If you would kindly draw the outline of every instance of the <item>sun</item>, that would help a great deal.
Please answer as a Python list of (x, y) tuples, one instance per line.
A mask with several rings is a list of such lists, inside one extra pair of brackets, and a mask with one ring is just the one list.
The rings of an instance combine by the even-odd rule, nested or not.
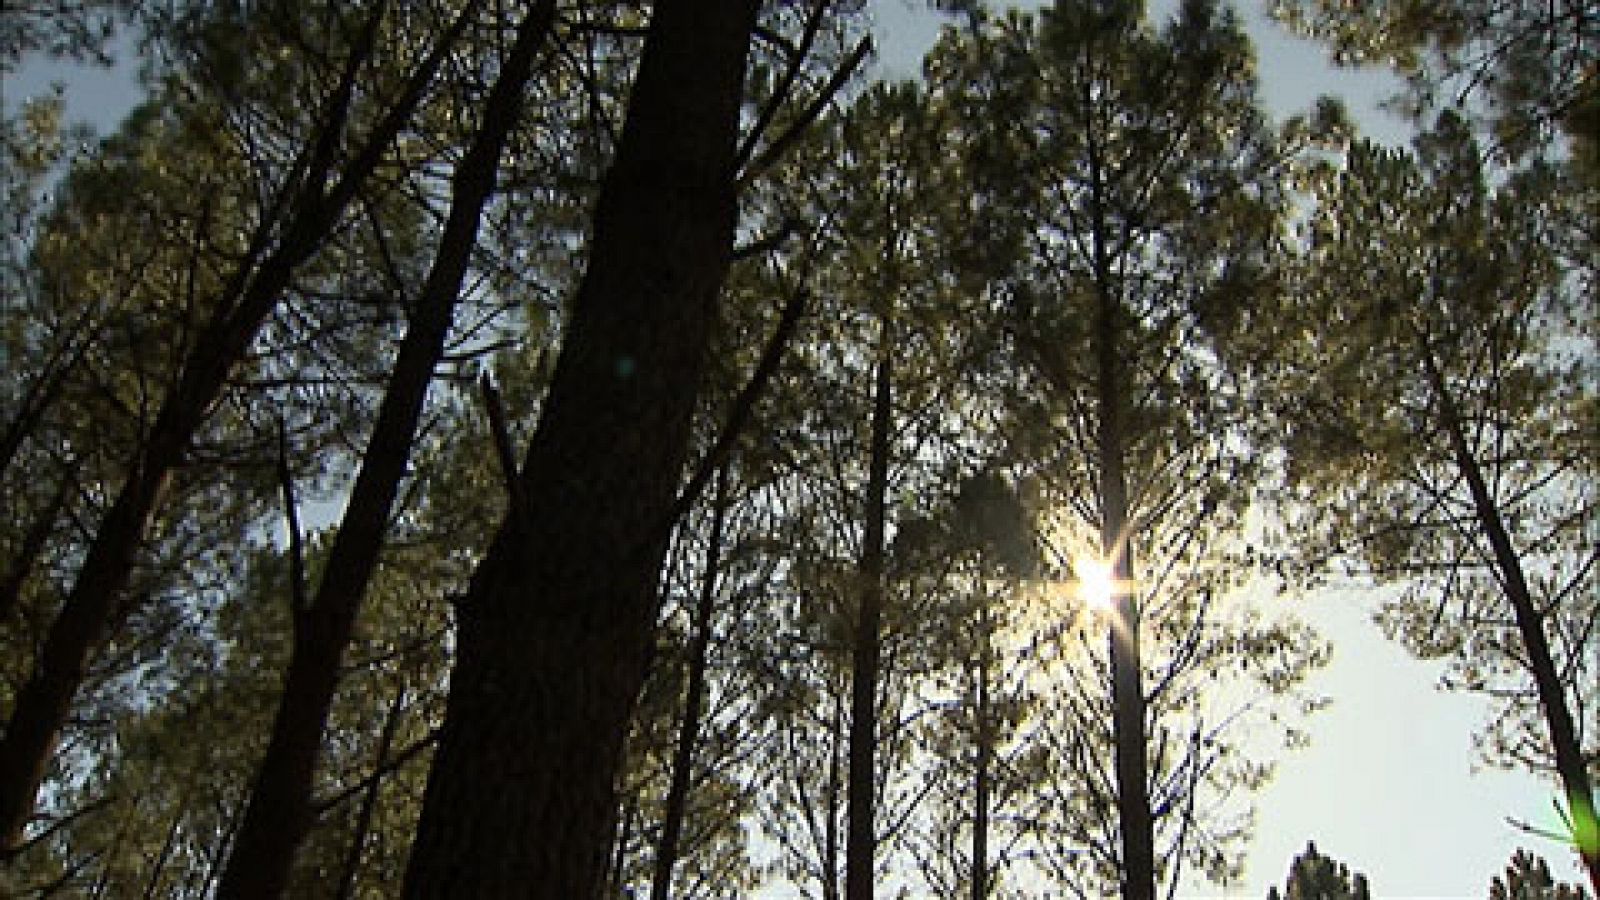
[(1112, 565), (1104, 559), (1093, 556), (1081, 556), (1073, 559), (1073, 571), (1076, 581), (1076, 591), (1079, 599), (1091, 608), (1103, 611), (1111, 608), (1115, 599), (1116, 592), (1116, 582)]

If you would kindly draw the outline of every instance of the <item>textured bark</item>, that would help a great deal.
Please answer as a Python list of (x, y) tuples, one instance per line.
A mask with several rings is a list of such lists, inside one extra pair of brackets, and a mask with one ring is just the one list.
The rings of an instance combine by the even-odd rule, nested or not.
[(736, 205), (733, 159), (746, 56), (758, 5), (754, 0), (680, 0), (656, 3), (618, 151), (598, 199), (589, 264), (572, 309), (566, 339), (520, 479), (529, 502), (524, 529), (502, 528), (459, 606), (458, 651), (446, 715), (404, 884), (406, 897), (597, 897), (603, 886), (615, 815), (614, 786), (624, 739), (649, 660), (666, 532), (656, 523), (671, 505), (681, 476), (718, 296), (730, 261)]
[(1122, 586), (1114, 600), (1109, 640), (1113, 688), (1113, 734), (1122, 871), (1122, 900), (1155, 900), (1155, 866), (1153, 822), (1148, 792), (1148, 759), (1146, 717), (1139, 646), (1139, 613), (1135, 589), (1125, 467), (1126, 441), (1123, 425), (1126, 388), (1122, 383), (1119, 361), (1120, 306), (1111, 287), (1110, 265), (1105, 259), (1103, 239), (1096, 235), (1097, 303), (1095, 319), (1096, 401), (1099, 418), (1097, 460), (1100, 473), (1102, 554), (1112, 567), (1114, 584)]
[(859, 604), (853, 644), (849, 761), (847, 781), (848, 806), (845, 893), (846, 900), (871, 900), (875, 876), (875, 780), (877, 752), (876, 721), (881, 649), (881, 625), (884, 588), (885, 529), (888, 470), (892, 421), (893, 329), (887, 314), (881, 322), (880, 342), (874, 376), (874, 397), (871, 421), (868, 482), (865, 496), (863, 549), (859, 570)]
[(1423, 367), (1430, 384), (1458, 471), (1467, 483), (1478, 522), (1488, 540), (1505, 597), (1511, 605), (1544, 716), (1570, 818), (1571, 836), (1597, 896), (1600, 896), (1600, 824), (1596, 812), (1593, 785), (1558, 670), (1553, 659), (1541, 616), (1518, 554), (1481, 467), (1467, 440), (1462, 417), (1425, 337), (1421, 342)]
[(247, 265), (235, 272), (217, 301), (217, 311), (202, 332), (172, 391), (165, 397), (145, 444), (131, 463), (124, 483), (99, 527), (29, 677), (20, 690), (0, 748), (0, 856), (10, 855), (20, 844), (57, 739), (92, 655), (111, 629), (149, 525), (159, 507), (174, 468), (180, 464), (191, 439), (210, 414), (231, 369), (245, 351), (301, 263), (315, 253), (414, 110), (469, 16), (464, 11), (453, 30), (443, 37), (331, 188), (326, 186), (335, 173), (336, 153), (350, 108), (357, 70), (370, 54), (378, 29), (375, 15), (350, 58), (314, 147), (307, 155), (306, 177), (278, 244), (257, 266)]
[(700, 734), (714, 609), (728, 502), (728, 464), (724, 463), (719, 472), (707, 545), (705, 569), (695, 612), (688, 667), (683, 714), (676, 739), (669, 788), (665, 802), (651, 885), (651, 900), (669, 900), (672, 873), (679, 851), (679, 844), (685, 819), (695, 753)]
[(494, 189), (504, 144), (518, 118), (535, 58), (552, 29), (555, 0), (540, 0), (525, 18), (486, 102), (483, 122), (453, 176), (451, 204), (433, 264), (419, 294), (315, 598), (309, 608), (295, 610), (295, 639), (268, 746), (252, 786), (245, 817), (217, 894), (224, 898), (270, 898), (280, 896), (287, 882), (296, 850), (313, 822), (311, 798), (316, 766), (343, 659), (380, 552), (392, 508), (412, 450), (426, 394), (442, 352), (477, 237), (482, 212)]

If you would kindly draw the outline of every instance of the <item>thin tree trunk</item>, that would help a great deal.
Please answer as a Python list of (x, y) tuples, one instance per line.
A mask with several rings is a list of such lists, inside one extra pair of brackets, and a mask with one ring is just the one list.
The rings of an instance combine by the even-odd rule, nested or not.
[(34, 520), (25, 533), (17, 555), (10, 563), (0, 584), (0, 625), (7, 625), (20, 604), (22, 590), (55, 529), (55, 524), (68, 492), (67, 482), (63, 482), (57, 489), (50, 501)]
[(447, 710), (406, 875), (404, 897), (590, 897), (602, 891), (615, 817), (614, 789), (624, 738), (649, 664), (667, 534), (656, 519), (672, 505), (679, 484), (720, 290), (730, 261), (736, 208), (733, 159), (746, 56), (759, 4), (753, 0), (664, 0), (655, 5), (618, 150), (598, 199), (590, 256), (543, 413), (520, 475), (528, 502), (523, 529), (502, 528), (459, 606), (458, 651)]
[[(340, 880), (335, 894), (336, 900), (347, 900), (354, 896), (355, 887), (372, 822), (375, 815), (383, 781), (380, 776), (369, 780), (365, 788), (350, 842), (341, 871)], [(402, 720), (407, 694), (406, 688), (402, 685), (391, 704), (383, 725), (374, 763), (374, 773), (381, 774), (389, 764), (389, 757)]]
[(77, 366), (95, 341), (96, 329), (92, 324), (93, 311), (85, 310), (59, 339), (60, 346), (43, 365), (22, 396), (0, 435), (0, 480), (4, 479), (26, 439), (34, 433), (45, 413), (59, 398), (69, 372)]
[(989, 894), (988, 842), (990, 794), (990, 771), (993, 748), (993, 716), (990, 708), (989, 681), (992, 658), (991, 636), (992, 626), (988, 604), (991, 598), (984, 596), (984, 605), (980, 612), (980, 645), (976, 677), (975, 706), (976, 726), (975, 730), (976, 756), (974, 768), (972, 841), (971, 850), (971, 883), (973, 900), (986, 900)]
[(1120, 306), (1111, 287), (1109, 265), (1103, 257), (1103, 242), (1097, 237), (1096, 384), (1098, 415), (1098, 467), (1100, 472), (1102, 553), (1112, 568), (1113, 583), (1118, 587), (1113, 605), (1109, 641), (1113, 688), (1113, 733), (1124, 900), (1155, 900), (1155, 866), (1153, 822), (1148, 793), (1148, 751), (1139, 643), (1139, 614), (1134, 578), (1125, 466), (1126, 440), (1122, 425), (1127, 393), (1119, 368)]
[(676, 741), (669, 788), (664, 807), (661, 836), (657, 849), (651, 888), (651, 900), (666, 900), (670, 895), (671, 874), (679, 852), (678, 846), (685, 820), (695, 752), (700, 734), (712, 625), (728, 502), (728, 471), (730, 463), (725, 461), (720, 468), (713, 503), (712, 520), (708, 536), (705, 568), (693, 624), (694, 631), (689, 655), (684, 711)]
[(845, 900), (871, 900), (875, 876), (874, 800), (877, 748), (876, 725), (881, 646), (881, 625), (884, 588), (884, 553), (888, 462), (892, 424), (893, 328), (888, 313), (880, 321), (878, 357), (874, 374), (874, 397), (871, 421), (868, 480), (865, 497), (863, 551), (858, 575), (859, 601), (853, 648), (849, 762), (847, 785), (848, 807)]
[(417, 106), (446, 54), (470, 18), (471, 3), (414, 75), (402, 96), (375, 127), (337, 182), (327, 189), (353, 94), (357, 73), (376, 43), (379, 15), (372, 16), (347, 65), (314, 148), (309, 155), (309, 171), (280, 243), (258, 267), (236, 270), (217, 304), (217, 313), (203, 331), (172, 392), (164, 399), (147, 441), (129, 467), (128, 476), (98, 530), (29, 677), (18, 692), (13, 712), (0, 746), (0, 859), (11, 854), (20, 845), (54, 746), (91, 658), (114, 624), (148, 526), (160, 506), (173, 470), (180, 464), (192, 437), (206, 420), (234, 364), (241, 357), (301, 263), (315, 253)]
[(142, 895), (143, 900), (154, 900), (157, 896), (163, 874), (179, 836), (184, 817), (182, 808), (173, 816), (162, 845), (147, 877)]
[(843, 766), (841, 760), (845, 746), (844, 712), (842, 691), (833, 690), (833, 713), (830, 723), (830, 753), (827, 784), (827, 798), (824, 836), (822, 884), (824, 900), (839, 900), (840, 849), (839, 832), (839, 799), (841, 794)]
[(1547, 726), (1559, 776), (1566, 798), (1572, 838), (1596, 894), (1600, 897), (1600, 822), (1597, 818), (1594, 793), (1578, 735), (1538, 609), (1521, 562), (1480, 465), (1467, 440), (1458, 409), (1425, 337), (1419, 335), (1425, 372), (1432, 388), (1457, 467), (1468, 485), (1477, 518), (1489, 542), (1505, 595), (1512, 607)]
[(343, 659), (381, 549), (389, 517), (411, 453), (426, 394), (441, 355), (476, 240), (482, 212), (494, 189), (503, 147), (518, 118), (533, 64), (554, 23), (555, 0), (541, 0), (527, 14), (488, 98), (483, 123), (453, 176), (451, 205), (432, 267), (418, 298), (314, 601), (308, 609), (295, 610), (295, 640), (269, 743), (253, 785), (243, 823), (217, 895), (224, 898), (272, 898), (282, 894), (297, 849), (312, 822), (311, 794), (315, 770)]

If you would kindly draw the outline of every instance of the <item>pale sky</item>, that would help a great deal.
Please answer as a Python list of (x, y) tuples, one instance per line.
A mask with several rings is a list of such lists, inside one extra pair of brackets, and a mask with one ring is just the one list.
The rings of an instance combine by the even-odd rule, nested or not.
[[(1486, 720), (1486, 707), (1476, 698), (1436, 691), (1439, 666), (1420, 662), (1381, 635), (1368, 616), (1378, 597), (1372, 592), (1339, 591), (1301, 600), (1296, 610), (1335, 644), (1334, 661), (1312, 679), (1311, 689), (1334, 697), (1334, 704), (1308, 721), (1311, 747), (1283, 757), (1276, 780), (1258, 796), (1258, 828), (1243, 883), (1225, 892), (1203, 884), (1186, 885), (1182, 896), (1263, 898), (1270, 884), (1281, 884), (1292, 858), (1312, 839), (1321, 851), (1367, 874), (1378, 898), (1484, 898), (1491, 877), (1501, 871), (1518, 845), (1546, 857), (1559, 880), (1585, 883), (1567, 848), (1511, 828), (1507, 816), (1554, 829), (1553, 783), (1522, 773), (1477, 770), (1472, 735)], [(1257, 45), (1264, 101), (1277, 117), (1307, 109), (1319, 93), (1339, 93), (1369, 135), (1393, 144), (1405, 141), (1406, 124), (1378, 111), (1376, 103), (1399, 86), (1384, 73), (1331, 70), (1322, 47), (1292, 38), (1261, 15), (1261, 0), (1240, 4)], [(33, 66), (0, 84), (0, 101), (8, 110), (55, 78), (68, 81), (69, 119), (90, 121), (103, 132), (141, 96), (128, 73)], [(938, 24), (908, 0), (876, 0), (883, 71), (913, 76)], [(1153, 17), (1165, 18), (1176, 3), (1152, 3)]]

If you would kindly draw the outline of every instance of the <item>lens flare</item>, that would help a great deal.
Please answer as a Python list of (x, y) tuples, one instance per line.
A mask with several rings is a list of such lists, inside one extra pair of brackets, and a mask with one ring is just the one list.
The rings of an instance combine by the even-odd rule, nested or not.
[(1077, 583), (1077, 593), (1080, 600), (1094, 610), (1106, 610), (1112, 607), (1116, 593), (1116, 581), (1111, 564), (1103, 559), (1092, 557), (1080, 557), (1074, 560), (1073, 569)]

